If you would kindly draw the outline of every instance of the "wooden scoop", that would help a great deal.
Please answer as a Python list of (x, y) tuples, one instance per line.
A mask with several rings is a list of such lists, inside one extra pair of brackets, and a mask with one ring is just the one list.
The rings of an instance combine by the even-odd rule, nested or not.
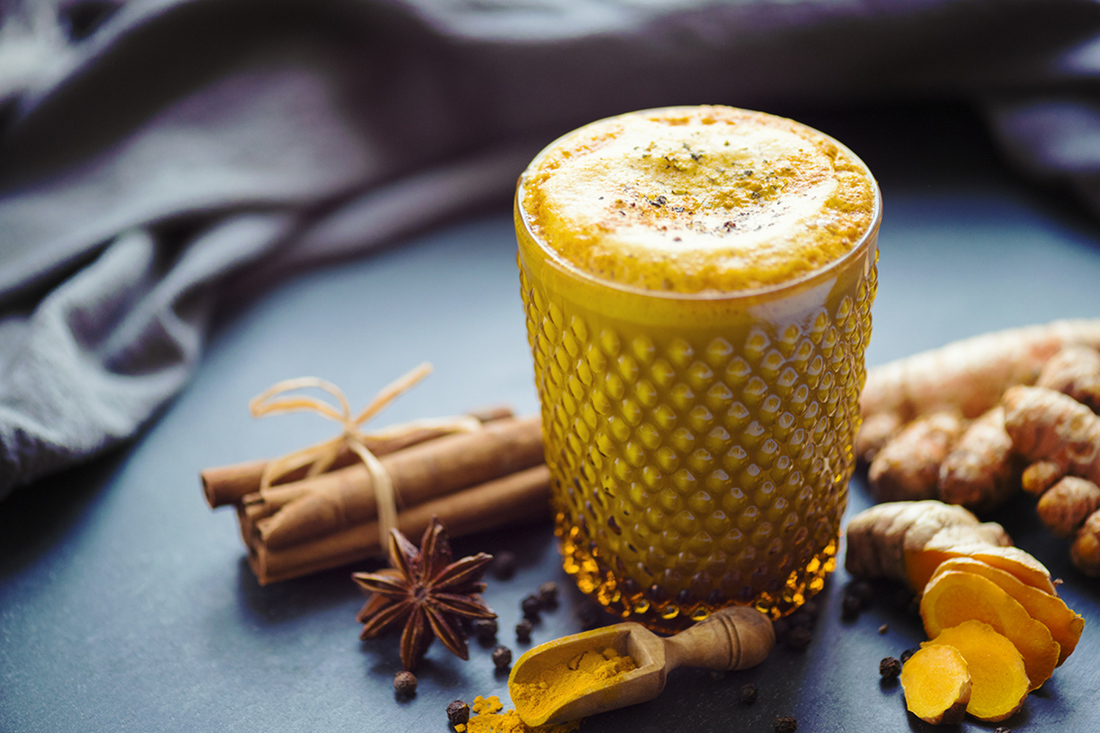
[[(687, 630), (668, 638), (659, 637), (638, 623), (622, 623), (566, 637), (540, 645), (523, 654), (513, 667), (508, 681), (516, 711), (528, 726), (557, 724), (651, 700), (664, 689), (668, 672), (684, 665), (724, 671), (750, 668), (764, 660), (776, 643), (771, 620), (753, 608), (728, 606)], [(555, 702), (550, 692), (536, 700), (514, 694), (516, 684), (531, 684), (541, 681), (554, 685), (554, 677), (544, 673), (553, 669), (566, 670), (568, 662), (586, 651), (601, 652), (610, 647), (620, 655), (631, 657), (637, 665), (636, 669), (585, 688), (570, 698)]]

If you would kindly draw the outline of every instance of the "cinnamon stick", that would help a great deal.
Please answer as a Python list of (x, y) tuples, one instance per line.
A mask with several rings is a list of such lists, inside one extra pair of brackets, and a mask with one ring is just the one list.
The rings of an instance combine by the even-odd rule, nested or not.
[[(533, 521), (549, 517), (550, 484), (549, 471), (545, 465), (539, 465), (454, 493), (431, 500), (398, 514), (398, 528), (407, 535), (413, 536), (424, 531), (434, 514), (445, 523), (451, 536), (462, 536), (520, 521)], [(383, 553), (379, 527), (376, 520), (359, 525), (348, 527), (332, 534), (281, 549), (273, 548), (258, 540), (249, 545), (249, 562), (261, 586), (362, 560)]]
[[(461, 489), (538, 465), (543, 461), (540, 418), (536, 415), (527, 418), (495, 420), (476, 432), (447, 435), (382, 457), (380, 461), (389, 474), (396, 494), (405, 506), (414, 506)], [(359, 464), (294, 483), (288, 488), (276, 487), (248, 500), (254, 514), (255, 539), (271, 550), (280, 549), (335, 533), (376, 520), (377, 506), (370, 475), (365, 466)], [(277, 511), (261, 517), (268, 510), (259, 506), (267, 503), (270, 493), (272, 503), (283, 502)]]
[[(270, 460), (263, 459), (242, 463), (205, 469), (200, 474), (205, 497), (211, 508), (238, 503), (247, 495), (259, 490), (263, 472)], [(445, 430), (428, 428), (413, 431), (396, 437), (368, 438), (365, 442), (366, 448), (379, 457), (447, 435)], [(505, 405), (492, 405), (465, 413), (484, 423), (514, 417), (511, 407)], [(329, 470), (333, 470), (356, 464), (360, 460), (354, 452), (345, 448), (340, 451)], [(305, 477), (307, 468), (303, 467), (280, 477), (278, 482), (282, 484), (299, 481)]]

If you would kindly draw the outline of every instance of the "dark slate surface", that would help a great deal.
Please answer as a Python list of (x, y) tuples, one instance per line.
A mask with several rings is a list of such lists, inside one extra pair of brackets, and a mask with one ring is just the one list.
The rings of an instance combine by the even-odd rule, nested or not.
[[(278, 379), (310, 373), (343, 385), (355, 405), (365, 403), (375, 389), (426, 358), (435, 364), (436, 374), (385, 412), (380, 424), (506, 400), (528, 413), (536, 408), (514, 267), (514, 243), (509, 212), (503, 206), (362, 261), (305, 274), (258, 298), (242, 293), (233, 315), (221, 323), (195, 381), (136, 444), (105, 459), (51, 479), (53, 486), (18, 493), (0, 506), (0, 731), (448, 731), (444, 708), (452, 699), (506, 693), (506, 677), (494, 672), (489, 649), (472, 642), (468, 664), (432, 646), (415, 699), (396, 701), (390, 681), (399, 664), (396, 637), (362, 644), (354, 617), (363, 599), (343, 569), (260, 589), (246, 566), (232, 511), (209, 511), (196, 480), (200, 468), (286, 451), (329, 435), (330, 424), (304, 415), (253, 421), (245, 410), (248, 399)], [(872, 365), (986, 330), (1069, 317), (1100, 317), (1100, 228), (1056, 193), (1027, 187), (998, 164), (977, 123), (962, 110), (908, 108), (826, 114), (782, 109), (848, 142), (878, 174), (884, 193), (879, 295), (869, 361)], [(840, 598), (847, 575), (840, 569), (817, 601), (822, 611), (811, 646), (802, 654), (779, 648), (760, 668), (716, 678), (697, 670), (676, 671), (661, 699), (587, 720), (581, 731), (769, 731), (775, 715), (795, 714), (803, 731), (897, 731), (933, 729), (906, 714), (900, 687), (879, 683), (878, 662), (923, 640), (920, 622), (893, 603), (893, 587), (882, 584), (877, 604), (854, 623), (840, 620)], [(1065, 544), (1046, 535), (1023, 498), (997, 516), (1016, 540), (1066, 581), (1060, 593), (1089, 623), (1077, 652), (1007, 725), (1014, 730), (1093, 730), (1100, 715), (1100, 640), (1100, 585), (1073, 572)], [(501, 640), (522, 653), (510, 630), (520, 617), (519, 600), (548, 578), (565, 588), (562, 605), (535, 628), (533, 644), (580, 630), (573, 613), (580, 600), (562, 572), (548, 523), (455, 541), (456, 552), (513, 550), (520, 556), (520, 570), (510, 582), (492, 581), (486, 598), (501, 616)], [(737, 704), (737, 689), (750, 680), (759, 687), (759, 701), (750, 707)], [(860, 479), (852, 483), (850, 512), (868, 505)], [(978, 731), (996, 728), (967, 721), (959, 730)]]

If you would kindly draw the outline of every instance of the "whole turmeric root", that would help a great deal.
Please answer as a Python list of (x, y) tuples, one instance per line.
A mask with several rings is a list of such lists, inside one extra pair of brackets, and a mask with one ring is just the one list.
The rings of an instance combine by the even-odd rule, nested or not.
[(1031, 555), (1011, 545), (1011, 540), (1000, 525), (992, 522), (982, 523), (965, 508), (930, 500), (915, 502), (894, 502), (877, 505), (857, 514), (849, 523), (846, 531), (847, 543), (845, 567), (852, 576), (870, 579), (888, 578), (905, 584), (920, 593), (940, 564), (953, 557), (973, 557), (1009, 573), (1024, 583), (1051, 594), (1056, 594), (1049, 571)]
[(1019, 489), (1019, 462), (1015, 454), (1012, 440), (1005, 429), (1003, 407), (998, 405), (973, 421), (966, 429), (940, 464), (938, 475), (938, 498), (950, 504), (958, 504), (978, 513), (991, 511), (1013, 496)]
[(879, 501), (919, 500), (936, 498), (941, 464), (963, 431), (963, 423), (960, 415), (952, 411), (934, 413), (915, 419), (884, 445), (870, 465), (868, 476), (873, 495)]
[[(1040, 495), (1038, 510), (1041, 518), (1058, 536), (1077, 536), (1070, 552), (1074, 566), (1090, 577), (1100, 577), (1100, 455), (1100, 418), (1087, 407), (1067, 395), (1044, 388), (1016, 386), (1007, 391), (1004, 397), (1006, 430), (1012, 439), (1016, 450), (1033, 463), (1025, 472), (1025, 485), (1032, 484), (1028, 489)], [(1052, 485), (1052, 480), (1066, 475)]]
[(946, 409), (956, 409), (967, 419), (975, 418), (997, 405), (1007, 387), (1020, 384), (1034, 384), (1048, 360), (1065, 346), (1079, 343), (1100, 349), (1100, 320), (1064, 320), (1041, 325), (1006, 330), (977, 336), (870, 369), (861, 396), (861, 409), (865, 423), (873, 416), (885, 413), (897, 415), (900, 426), (919, 416)]

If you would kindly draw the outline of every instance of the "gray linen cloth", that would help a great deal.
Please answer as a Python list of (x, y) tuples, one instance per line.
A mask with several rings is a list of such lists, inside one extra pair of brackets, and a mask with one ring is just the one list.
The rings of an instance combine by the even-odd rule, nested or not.
[(1100, 6), (1093, 0), (324, 0), (0, 0), (0, 495), (130, 440), (182, 388), (201, 356), (207, 326), (219, 308), (307, 265), (358, 254), (487, 203), (506, 202), (518, 173), (539, 147), (570, 128), (599, 117), (644, 107), (709, 102), (757, 108), (792, 102), (820, 104), (931, 97), (969, 100), (984, 110), (1007, 155), (1039, 179), (1071, 186), (1100, 212)]

